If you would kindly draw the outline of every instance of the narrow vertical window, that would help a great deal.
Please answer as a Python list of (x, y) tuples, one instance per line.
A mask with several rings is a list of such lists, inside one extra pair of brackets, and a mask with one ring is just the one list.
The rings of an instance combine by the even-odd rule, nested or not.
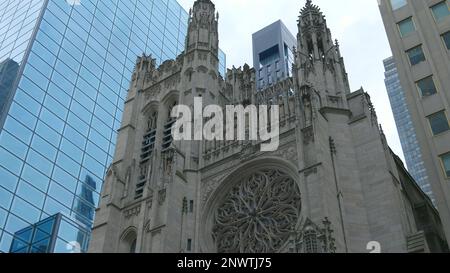
[(168, 108), (168, 116), (166, 124), (164, 126), (163, 138), (162, 151), (169, 149), (173, 141), (172, 134), (172, 127), (176, 121), (176, 118), (171, 117), (171, 113), (173, 108), (177, 105), (177, 102), (174, 102), (172, 106)]
[(449, 51), (450, 49), (450, 31), (442, 35), (442, 38), (444, 42), (444, 44)]
[(447, 178), (450, 178), (450, 153), (446, 153), (448, 154), (443, 155), (440, 157), (442, 162), (445, 174)]
[(187, 251), (192, 251), (192, 239), (188, 239), (187, 242)]

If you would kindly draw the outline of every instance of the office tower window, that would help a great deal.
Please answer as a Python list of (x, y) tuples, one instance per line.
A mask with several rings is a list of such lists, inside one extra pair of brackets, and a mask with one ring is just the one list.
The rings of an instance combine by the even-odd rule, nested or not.
[(194, 201), (192, 200), (190, 200), (189, 205), (189, 212), (192, 213), (193, 213), (194, 209)]
[(408, 55), (411, 65), (416, 65), (421, 62), (425, 61), (425, 56), (422, 49), (422, 46), (418, 46), (411, 49), (406, 52)]
[(398, 23), (399, 30), (402, 37), (404, 37), (409, 34), (415, 31), (416, 30), (415, 27), (412, 17), (409, 18), (404, 20)]
[(273, 84), (273, 80), (271, 75), (268, 76), (268, 81), (269, 85)]
[(263, 69), (260, 69), (259, 72), (259, 77), (261, 78), (263, 75)]
[(267, 72), (269, 75), (272, 71), (272, 69), (271, 65), (268, 65), (267, 68)]
[(447, 178), (450, 178), (450, 153), (444, 154), (446, 155), (441, 156), (441, 160), (443, 165), (444, 171), (446, 175)]
[(263, 67), (269, 65), (267, 64), (272, 63), (276, 60), (280, 58), (280, 51), (278, 45), (276, 45), (272, 47), (259, 54), (260, 65)]
[(423, 98), (424, 97), (430, 96), (436, 93), (437, 93), (437, 91), (432, 76), (430, 76), (428, 77), (423, 79), (417, 82), (417, 86)]
[(439, 22), (446, 18), (450, 13), (447, 1), (443, 1), (431, 7), (433, 15), (436, 21)]
[(395, 10), (396, 10), (403, 7), (407, 5), (407, 0), (391, 0), (390, 3), (391, 1), (392, 9)]
[(442, 111), (437, 113), (433, 114), (428, 117), (432, 131), (434, 135), (438, 135), (447, 131), (450, 130), (449, 122), (445, 113), (445, 111)]
[(275, 70), (279, 70), (280, 69), (279, 65), (279, 61), (276, 61), (275, 64)]
[(450, 31), (442, 35), (443, 40), (445, 45), (448, 50), (450, 50)]

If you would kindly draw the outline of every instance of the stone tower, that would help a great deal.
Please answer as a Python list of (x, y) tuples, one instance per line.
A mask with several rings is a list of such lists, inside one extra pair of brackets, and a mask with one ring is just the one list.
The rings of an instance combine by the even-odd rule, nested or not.
[[(185, 51), (175, 60), (166, 61), (157, 68), (150, 55), (138, 58), (126, 102), (122, 125), (119, 133), (114, 161), (107, 173), (95, 222), (90, 248), (90, 252), (297, 252), (366, 252), (368, 243), (375, 241), (379, 243), (383, 252), (416, 252), (441, 251), (446, 247), (438, 214), (429, 200), (409, 175), (398, 158), (389, 149), (369, 97), (362, 89), (351, 94), (344, 65), (337, 42), (333, 41), (322, 11), (308, 0), (299, 17), (298, 45), (295, 51), (294, 76), (257, 92), (255, 82), (255, 70), (246, 65), (228, 70), (225, 80), (218, 74), (218, 16), (211, 0), (197, 0), (191, 11)], [(279, 105), (280, 146), (276, 152), (261, 152), (261, 141), (240, 140), (214, 141), (173, 141), (171, 131), (175, 119), (170, 117), (171, 109), (178, 104), (193, 106), (197, 97), (202, 97), (204, 104), (229, 105)], [(195, 128), (194, 135), (202, 128)]]

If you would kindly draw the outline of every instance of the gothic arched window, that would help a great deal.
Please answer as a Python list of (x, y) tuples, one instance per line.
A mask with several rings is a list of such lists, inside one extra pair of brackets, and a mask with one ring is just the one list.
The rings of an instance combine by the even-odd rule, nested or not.
[(140, 159), (140, 173), (139, 178), (136, 185), (135, 195), (135, 199), (141, 198), (143, 196), (144, 188), (147, 182), (149, 173), (149, 169), (151, 166), (151, 158), (154, 152), (156, 139), (157, 125), (158, 114), (155, 110), (147, 117), (147, 130), (144, 135), (142, 143)]
[(176, 121), (176, 118), (175, 118), (171, 116), (173, 108), (179, 104), (175, 101), (168, 107), (168, 111), (167, 120), (164, 126), (163, 138), (162, 151), (169, 149), (173, 141), (172, 132), (172, 127)]

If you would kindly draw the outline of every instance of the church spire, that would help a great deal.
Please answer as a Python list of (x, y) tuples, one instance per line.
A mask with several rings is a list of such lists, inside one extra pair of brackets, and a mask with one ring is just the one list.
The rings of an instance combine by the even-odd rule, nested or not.
[(218, 14), (215, 14), (215, 6), (213, 2), (209, 0), (198, 0), (194, 2), (193, 8), (189, 11), (189, 17), (188, 34), (186, 38), (186, 52), (196, 49), (210, 50), (217, 54), (218, 50)]
[(305, 84), (312, 85), (324, 97), (328, 95), (337, 95), (348, 94), (350, 91), (348, 87), (348, 81), (344, 66), (343, 59), (340, 54), (339, 45), (333, 41), (330, 29), (327, 26), (327, 22), (324, 15), (319, 7), (310, 0), (307, 0), (305, 5), (300, 11), (298, 22), (298, 33), (297, 37), (298, 43), (296, 58), (296, 63), (300, 73), (298, 78), (302, 81), (301, 86)]
[(318, 6), (313, 4), (311, 0), (307, 0), (305, 7), (301, 8), (298, 24), (299, 33), (298, 34), (299, 48), (305, 50), (305, 52), (317, 59), (320, 59), (323, 55), (328, 47), (333, 46), (331, 35), (326, 22), (325, 17)]
[(315, 6), (312, 2), (312, 0), (307, 0), (306, 3), (305, 7), (301, 10), (301, 14), (302, 13), (310, 12), (321, 13), (320, 9), (316, 4)]

